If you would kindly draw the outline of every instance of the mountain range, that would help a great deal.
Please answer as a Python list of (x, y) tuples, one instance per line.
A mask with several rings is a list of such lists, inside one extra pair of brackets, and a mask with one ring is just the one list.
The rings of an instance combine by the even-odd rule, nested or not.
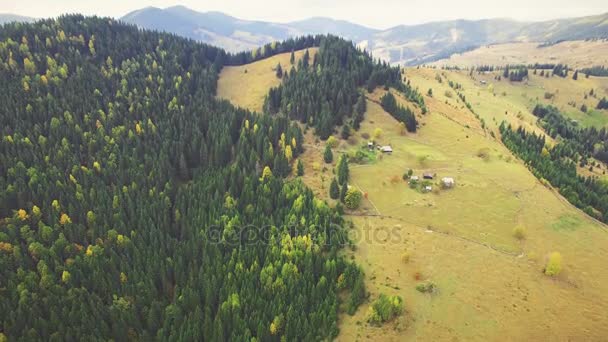
[[(507, 19), (457, 20), (434, 22), (416, 25), (401, 25), (384, 30), (380, 30), (346, 21), (323, 17), (314, 17), (299, 21), (279, 23), (239, 19), (220, 12), (198, 12), (183, 6), (174, 6), (163, 9), (148, 7), (133, 11), (119, 19), (143, 28), (168, 32), (221, 47), (232, 53), (252, 49), (271, 42), (308, 34), (334, 34), (353, 41), (361, 47), (371, 51), (375, 57), (397, 64), (408, 65), (416, 65), (434, 61), (484, 45), (512, 42), (528, 42), (551, 43), (564, 40), (603, 39), (608, 37), (608, 13), (593, 16), (552, 20), (539, 22), (524, 22)], [(14, 20), (31, 21), (31, 18), (8, 15), (0, 15), (0, 23)]]

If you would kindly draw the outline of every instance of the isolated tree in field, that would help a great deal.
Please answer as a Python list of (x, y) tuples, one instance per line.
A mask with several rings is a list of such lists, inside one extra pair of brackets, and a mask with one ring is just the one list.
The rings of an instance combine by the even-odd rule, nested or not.
[(295, 57), (294, 50), (291, 51), (290, 60), (290, 64), (293, 65), (294, 65), (295, 61)]
[(515, 227), (513, 231), (513, 235), (516, 239), (521, 240), (525, 239), (525, 229), (523, 226), (519, 225)]
[(562, 270), (562, 258), (561, 254), (557, 252), (554, 252), (550, 254), (550, 255), (545, 268), (544, 273), (549, 276), (556, 276), (560, 274)]
[(280, 63), (278, 63), (276, 69), (276, 77), (280, 79), (283, 77), (283, 71)]
[(596, 107), (596, 108), (601, 110), (602, 109), (608, 109), (608, 100), (604, 96), (598, 103)]
[(579, 79), (578, 78), (578, 70), (576, 70), (573, 75), (572, 79), (575, 80)]
[(334, 199), (338, 199), (340, 196), (340, 189), (338, 183), (334, 177), (331, 182), (329, 192), (330, 198)]
[(374, 129), (373, 135), (374, 139), (378, 139), (382, 137), (383, 132), (381, 128), (378, 128)]
[(433, 97), (433, 92), (432, 88), (429, 88), (427, 92), (427, 94), (429, 97)]
[(346, 194), (344, 202), (345, 202), (346, 207), (352, 210), (357, 209), (360, 205), (363, 196), (362, 195), (361, 191), (353, 187), (352, 187), (350, 188), (349, 188)]
[(368, 322), (374, 325), (379, 325), (383, 323), (391, 320), (398, 315), (402, 313), (403, 309), (403, 301), (401, 297), (397, 296), (388, 296), (384, 294), (380, 294), (379, 298), (371, 305), (368, 312), (367, 317)]
[(304, 174), (304, 166), (301, 160), (298, 159), (297, 168), (297, 176), (303, 176)]
[(333, 159), (333, 154), (329, 145), (326, 145), (324, 152), (324, 155), (323, 155), (325, 163), (332, 163)]
[(338, 146), (339, 142), (334, 136), (331, 136), (327, 139), (326, 144), (332, 148), (336, 148)]

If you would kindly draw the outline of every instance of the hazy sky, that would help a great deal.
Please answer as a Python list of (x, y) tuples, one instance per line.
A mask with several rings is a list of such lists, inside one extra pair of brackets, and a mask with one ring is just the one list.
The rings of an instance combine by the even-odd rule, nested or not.
[(352, 21), (376, 28), (386, 28), (401, 24), (416, 24), (424, 22), (449, 19), (475, 19), (505, 17), (521, 20), (540, 20), (597, 14), (608, 12), (608, 0), (467, 0), (208, 0), (204, 1), (188, 0), (175, 1), (167, 0), (105, 0), (101, 1), (81, 0), (0, 0), (0, 13), (10, 13), (36, 17), (56, 16), (63, 13), (80, 13), (119, 17), (133, 10), (148, 6), (152, 6), (164, 8), (175, 5), (183, 5), (199, 11), (221, 11), (240, 18), (284, 22), (301, 19), (312, 16), (325, 16)]

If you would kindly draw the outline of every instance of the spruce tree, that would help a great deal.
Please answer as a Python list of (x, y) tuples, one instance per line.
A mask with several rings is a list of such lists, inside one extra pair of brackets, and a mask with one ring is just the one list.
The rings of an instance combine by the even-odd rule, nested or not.
[(332, 163), (333, 159), (333, 154), (330, 146), (328, 145), (327, 144), (324, 151), (324, 155), (323, 155), (325, 163)]
[(349, 173), (348, 160), (346, 156), (342, 155), (338, 163), (337, 168), (338, 181), (340, 185), (343, 185), (347, 183), (349, 177)]
[(297, 176), (303, 176), (304, 174), (304, 166), (301, 160), (298, 160), (297, 167)]
[(280, 79), (283, 77), (283, 71), (280, 63), (279, 62), (276, 68), (276, 77)]
[(330, 185), (329, 194), (332, 199), (338, 199), (340, 196), (340, 189), (337, 181), (336, 180), (334, 177)]
[(290, 64), (293, 65), (294, 65), (295, 61), (295, 57), (294, 50), (291, 51), (290, 60)]
[(349, 187), (347, 183), (346, 183), (341, 187), (340, 192), (340, 200), (343, 204), (344, 202), (348, 191), (348, 187)]

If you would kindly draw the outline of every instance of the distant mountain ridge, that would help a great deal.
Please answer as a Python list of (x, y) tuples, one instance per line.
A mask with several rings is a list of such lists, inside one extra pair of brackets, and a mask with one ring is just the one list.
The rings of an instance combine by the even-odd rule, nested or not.
[(275, 23), (243, 20), (218, 12), (196, 12), (181, 5), (164, 9), (150, 7), (131, 12), (121, 19), (144, 28), (163, 30), (222, 47), (233, 52), (251, 49), (276, 40), (282, 40), (301, 35), (331, 33), (356, 42), (359, 46), (372, 52), (374, 56), (397, 64), (414, 65), (433, 61), (448, 57), (453, 53), (464, 52), (483, 45), (512, 42), (553, 42), (563, 40), (574, 40), (596, 38), (608, 38), (608, 14), (578, 18), (553, 20), (540, 22), (522, 22), (506, 19), (462, 20), (442, 21), (416, 25), (401, 25), (385, 30), (378, 30), (346, 21), (320, 17), (287, 23)]
[(11, 22), (32, 22), (36, 20), (35, 18), (24, 16), (7, 13), (0, 13), (0, 25)]
[[(465, 52), (481, 46), (495, 44), (515, 42), (528, 42), (551, 43), (565, 40), (608, 39), (608, 13), (592, 16), (551, 20), (539, 22), (523, 22), (507, 19), (461, 20), (442, 21), (415, 25), (400, 25), (384, 30), (379, 30), (343, 20), (339, 20), (323, 17), (314, 17), (303, 20), (286, 23), (278, 23), (241, 19), (219, 12), (198, 12), (183, 6), (174, 6), (163, 9), (154, 7), (147, 7), (127, 13), (120, 20), (143, 28), (168, 32), (220, 47), (232, 52), (250, 50), (273, 41), (282, 41), (293, 37), (311, 34), (333, 34), (353, 41), (359, 46), (368, 50), (376, 57), (396, 64), (413, 65), (428, 63), (449, 57), (453, 54)], [(11, 21), (33, 21), (36, 19), (10, 14), (0, 14), (0, 24)]]

